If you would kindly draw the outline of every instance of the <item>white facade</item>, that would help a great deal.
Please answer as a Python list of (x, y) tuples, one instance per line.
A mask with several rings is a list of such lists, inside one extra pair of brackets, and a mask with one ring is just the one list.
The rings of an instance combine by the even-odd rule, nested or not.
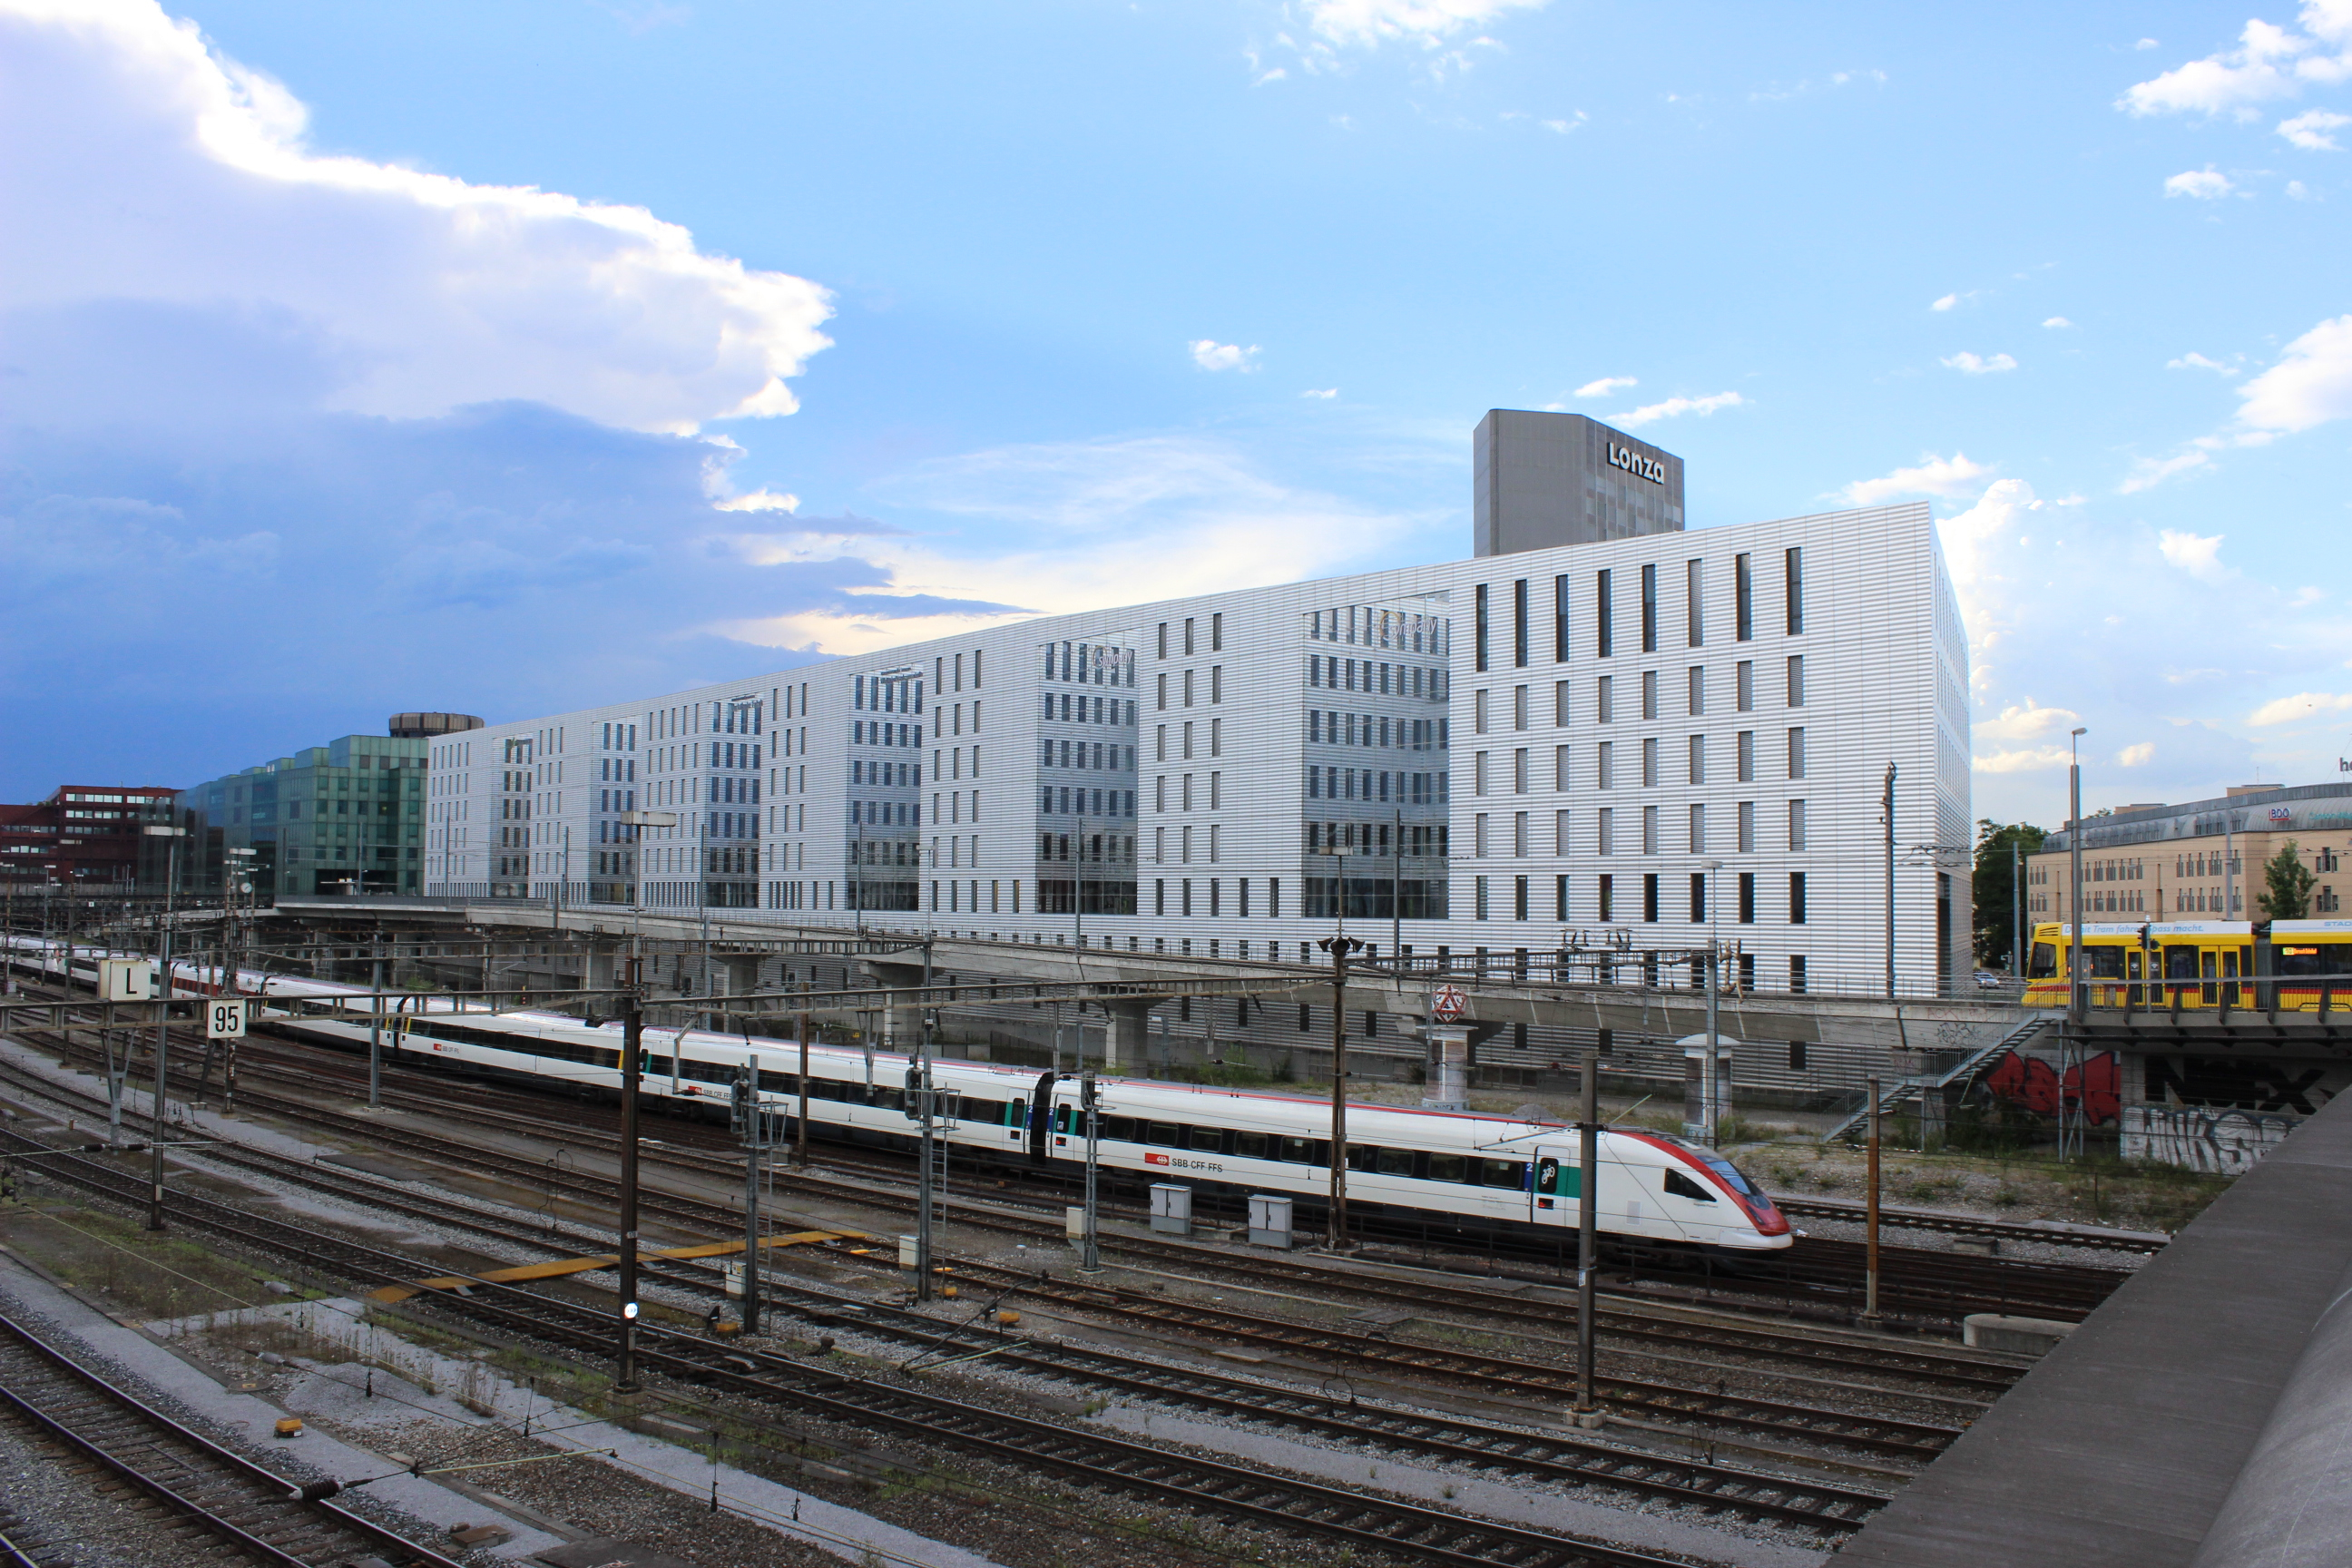
[[(707, 898), (728, 916), (833, 926), (872, 925), (1203, 956), (1292, 958), (1331, 929), (1327, 878), (1346, 866), (1353, 934), (1390, 946), (1389, 888), (1407, 885), (1402, 942), (1424, 956), (1622, 945), (1636, 979), (1642, 953), (1669, 953), (1661, 983), (1683, 984), (1680, 954), (1707, 940), (1690, 887), (1704, 860), (1717, 859), (1717, 934), (1740, 945), (1757, 989), (1879, 990), (1885, 967), (1884, 773), (1896, 765), (1895, 963), (1902, 990), (1919, 994), (1969, 976), (1967, 642), (1924, 503), (1547, 549), (1036, 620), (697, 689), (474, 731), (434, 743), (427, 891), (689, 910)], [(626, 844), (619, 810), (675, 810), (682, 821)], [(1086, 908), (1067, 910), (1074, 865)], [(1349, 857), (1320, 854), (1335, 830)]]

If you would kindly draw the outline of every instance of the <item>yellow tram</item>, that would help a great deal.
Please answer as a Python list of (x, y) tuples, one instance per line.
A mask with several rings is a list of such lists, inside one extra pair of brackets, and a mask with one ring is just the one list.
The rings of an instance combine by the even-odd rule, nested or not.
[[(2084, 922), (2082, 934), (2088, 1005), (2095, 1007), (2200, 1008), (2226, 1005), (2313, 1011), (2323, 1005), (2352, 1007), (2352, 920), (2302, 920), (2257, 923), (2202, 921), (2146, 923)], [(2064, 1008), (2071, 970), (2071, 928), (2064, 922), (2036, 923), (2028, 957), (2024, 1005)], [(2275, 998), (2256, 995), (2257, 974), (2278, 982)], [(2257, 964), (2258, 950), (2267, 945), (2268, 963)]]

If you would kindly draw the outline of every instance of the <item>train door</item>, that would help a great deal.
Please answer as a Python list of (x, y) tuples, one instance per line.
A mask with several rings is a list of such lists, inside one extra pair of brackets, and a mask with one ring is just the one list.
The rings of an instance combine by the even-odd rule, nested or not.
[(2176, 942), (2164, 947), (2165, 980), (2177, 984), (2168, 984), (2162, 1001), (2168, 1008), (2178, 1000), (2185, 1000), (2186, 987), (2176, 983), (2197, 981), (2199, 967), (2199, 950), (2193, 945)]
[(1032, 1093), (1028, 1122), (1028, 1151), (1031, 1163), (1036, 1165), (1045, 1165), (1048, 1159), (1048, 1141), (1053, 1110), (1052, 1095), (1058, 1074), (1049, 1071), (1040, 1075)]
[(2238, 982), (2241, 971), (2241, 952), (2236, 947), (2224, 949), (2220, 955), (2221, 962), (2221, 972), (2224, 978), (2223, 999), (2228, 1005), (2234, 1007), (2241, 1005), (2242, 1000)]
[(1532, 1188), (1534, 1223), (1543, 1226), (1559, 1226), (1573, 1229), (1580, 1224), (1581, 1184), (1580, 1155), (1577, 1145), (1538, 1146)]
[(2203, 950), (2199, 953), (2200, 975), (2203, 983), (2200, 988), (2200, 1002), (2206, 1005), (2214, 1005), (2218, 1000), (2218, 987), (2215, 983), (2220, 954), (2213, 950)]
[(2143, 968), (2146, 956), (2140, 948), (2135, 947), (2126, 951), (2126, 1000), (2131, 1003), (2145, 1005), (2150, 999), (2138, 983), (2144, 979)]

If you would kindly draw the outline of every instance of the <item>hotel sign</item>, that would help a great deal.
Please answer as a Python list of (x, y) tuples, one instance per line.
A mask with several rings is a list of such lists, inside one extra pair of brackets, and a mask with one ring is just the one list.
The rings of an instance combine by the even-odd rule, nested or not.
[(1607, 444), (1607, 461), (1612, 466), (1619, 468), (1652, 482), (1662, 485), (1666, 482), (1666, 470), (1664, 463), (1639, 454), (1625, 447), (1612, 442)]

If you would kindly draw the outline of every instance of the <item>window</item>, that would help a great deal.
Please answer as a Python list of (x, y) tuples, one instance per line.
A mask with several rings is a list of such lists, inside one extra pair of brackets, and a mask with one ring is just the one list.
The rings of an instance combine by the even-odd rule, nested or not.
[(1598, 573), (1596, 578), (1596, 647), (1599, 657), (1611, 657), (1613, 653), (1613, 623), (1612, 599), (1612, 571), (1604, 570)]
[(1688, 736), (1687, 748), (1687, 783), (1695, 787), (1706, 784), (1706, 738), (1702, 733)]
[(1801, 851), (1806, 849), (1806, 803), (1801, 799), (1789, 802), (1789, 847), (1791, 851)]
[(1213, 666), (1210, 672), (1210, 700), (1212, 704), (1222, 703), (1222, 666)]
[(1755, 841), (1755, 801), (1739, 801), (1738, 807), (1738, 851), (1743, 854), (1754, 853)]
[(1513, 631), (1514, 668), (1526, 668), (1528, 663), (1528, 580), (1516, 580), (1513, 584)]
[(1738, 922), (1743, 924), (1751, 924), (1755, 922), (1756, 876), (1751, 872), (1741, 872), (1738, 879)]
[(1793, 994), (1802, 994), (1806, 993), (1807, 967), (1806, 958), (1802, 955), (1792, 955), (1790, 960), (1790, 980), (1789, 990)]
[(1735, 557), (1735, 637), (1739, 641), (1753, 640), (1753, 583), (1751, 557), (1745, 552)]
[(1754, 782), (1755, 760), (1754, 731), (1743, 730), (1737, 734), (1737, 754), (1738, 780), (1741, 783)]
[(1556, 576), (1553, 581), (1554, 621), (1554, 662), (1566, 662), (1570, 656), (1569, 577), (1564, 574)]
[(1788, 658), (1786, 682), (1788, 706), (1791, 708), (1805, 707), (1804, 662), (1802, 655), (1792, 655)]
[(1489, 879), (1482, 875), (1474, 879), (1475, 919), (1483, 921), (1489, 919)]
[(1613, 787), (1613, 753), (1614, 742), (1605, 741), (1598, 743), (1596, 749), (1597, 764), (1596, 786), (1601, 789), (1610, 789)]
[(1644, 855), (1655, 855), (1659, 853), (1659, 807), (1655, 805), (1643, 806), (1643, 851)]
[(1484, 734), (1489, 731), (1489, 702), (1490, 691), (1482, 688), (1474, 693), (1474, 730), (1475, 733)]
[(1522, 795), (1528, 792), (1528, 751), (1525, 748), (1517, 748), (1513, 754), (1513, 793)]
[(1801, 547), (1789, 547), (1785, 553), (1785, 594), (1787, 631), (1790, 636), (1800, 635), (1803, 632), (1803, 577)]
[(1658, 919), (1659, 897), (1659, 877), (1654, 872), (1643, 876), (1643, 921), (1646, 923), (1656, 923)]
[(1669, 1167), (1664, 1173), (1664, 1189), (1667, 1194), (1696, 1202), (1712, 1204), (1717, 1201), (1715, 1195), (1681, 1171)]
[[(1160, 711), (1169, 708), (1169, 676), (1163, 672), (1157, 677), (1157, 707)], [(1166, 629), (1162, 626), (1163, 636)]]
[(1528, 727), (1529, 688), (1523, 685), (1513, 688), (1513, 729), (1523, 731)]
[(1737, 664), (1737, 707), (1738, 711), (1746, 712), (1754, 710), (1754, 668), (1752, 661), (1743, 660)]
[(1603, 723), (1613, 722), (1613, 677), (1605, 675), (1598, 678), (1596, 689), (1596, 721)]
[(1703, 606), (1704, 583), (1703, 561), (1696, 559), (1686, 561), (1685, 584), (1686, 620), (1686, 645), (1692, 647), (1704, 647)]
[(1790, 1040), (1788, 1044), (1787, 1068), (1791, 1071), (1807, 1071), (1807, 1043), (1801, 1040)]
[(1528, 877), (1518, 876), (1514, 879), (1514, 920), (1524, 922), (1528, 917)]
[(1659, 687), (1658, 671), (1644, 671), (1642, 678), (1642, 717), (1646, 721), (1654, 721), (1659, 715)]
[(1482, 673), (1489, 669), (1489, 585), (1482, 584), (1475, 587), (1474, 649), (1475, 669)]
[(1606, 857), (1613, 854), (1613, 807), (1602, 807), (1597, 813), (1596, 853)]
[(1789, 922), (1793, 925), (1807, 924), (1807, 903), (1806, 873), (1790, 873), (1789, 887)]
[(1211, 652), (1223, 651), (1223, 613), (1213, 613), (1211, 618)]
[(1644, 787), (1656, 787), (1659, 783), (1659, 744), (1657, 737), (1646, 737), (1642, 743), (1643, 767), (1643, 784)]
[(1182, 705), (1189, 708), (1195, 705), (1195, 671), (1189, 668), (1182, 672)]
[(1572, 787), (1570, 746), (1563, 744), (1555, 747), (1555, 766), (1553, 775), (1553, 786), (1556, 790), (1566, 791)]
[(1692, 666), (1687, 670), (1687, 711), (1690, 716), (1704, 716), (1706, 710), (1706, 694), (1705, 669), (1703, 666)]
[(1190, 657), (1195, 652), (1195, 617), (1185, 617), (1183, 624), (1182, 650), (1185, 656)]
[(1693, 803), (1688, 806), (1689, 826), (1689, 853), (1698, 855), (1706, 853), (1706, 805), (1702, 803)]
[(1528, 838), (1528, 814), (1523, 811), (1514, 814), (1513, 836), (1513, 857), (1525, 858), (1530, 852)]
[(1597, 878), (1597, 902), (1598, 919), (1604, 924), (1612, 921), (1613, 875), (1602, 874)]
[(1788, 777), (1792, 780), (1802, 780), (1805, 776), (1805, 730), (1801, 727), (1791, 727), (1787, 733), (1788, 755)]
[(1488, 833), (1489, 816), (1484, 812), (1474, 816), (1474, 857), (1486, 858), (1489, 854)]
[(1487, 771), (1490, 753), (1484, 751), (1474, 752), (1474, 763), (1473, 792), (1475, 795), (1483, 796), (1488, 793), (1487, 783)]
[(1570, 682), (1564, 679), (1554, 682), (1554, 725), (1564, 728), (1570, 721)]
[(1657, 568), (1654, 563), (1642, 566), (1641, 580), (1642, 600), (1642, 650), (1645, 653), (1656, 652), (1658, 646), (1658, 604)]
[[(1554, 921), (1563, 924), (1568, 921), (1570, 902), (1569, 878), (1564, 874), (1555, 875)], [(1564, 847), (1565, 837), (1563, 833), (1562, 843)]]

